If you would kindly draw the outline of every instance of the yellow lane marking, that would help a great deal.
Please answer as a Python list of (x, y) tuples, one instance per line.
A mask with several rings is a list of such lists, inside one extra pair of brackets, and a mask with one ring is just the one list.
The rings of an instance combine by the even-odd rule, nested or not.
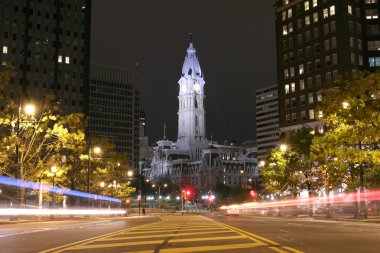
[(235, 233), (237, 232), (222, 230), (224, 231), (216, 231), (202, 232), (182, 233), (169, 234), (151, 235), (136, 236), (128, 237), (129, 236), (117, 237), (107, 238), (96, 240), (99, 241), (111, 241), (124, 240), (141, 239), (150, 238), (169, 237), (175, 237), (184, 236), (197, 235), (216, 234), (231, 233)]
[[(141, 245), (156, 244), (162, 244), (164, 241), (164, 239), (161, 240), (147, 241), (118, 243), (106, 244), (79, 245), (64, 249), (67, 250), (78, 250), (100, 248), (120, 247), (133, 246)], [(207, 241), (228, 240), (245, 239), (248, 237), (244, 236), (239, 236), (241, 235), (237, 236), (231, 236), (217, 237), (195, 238), (190, 238), (178, 239), (170, 240), (170, 243), (193, 242)]]
[(130, 231), (119, 233), (122, 234), (144, 234), (157, 233), (155, 232), (162, 233), (166, 232), (181, 231), (188, 231), (205, 230), (225, 230), (225, 228), (219, 227), (214, 227), (216, 228), (199, 229), (201, 228), (187, 229), (180, 230), (176, 229), (169, 229), (164, 231), (160, 230), (148, 230), (144, 231), (140, 230), (136, 230), (139, 232), (132, 231), (134, 232), (128, 232)]
[(224, 227), (232, 230), (237, 232), (241, 232), (243, 234), (261, 241), (264, 242), (269, 243), (270, 248), (278, 252), (287, 252), (280, 249), (279, 248), (279, 247), (285, 249), (286, 249), (292, 252), (299, 253), (303, 253), (303, 252), (293, 248), (286, 246), (284, 246), (280, 244), (268, 239), (257, 235), (228, 225), (211, 219), (206, 217), (204, 217), (204, 218)]
[[(57, 252), (62, 252), (62, 248), (64, 251), (66, 247), (68, 247), (79, 244), (83, 244), (90, 243), (97, 240), (97, 239), (110, 237), (124, 232), (131, 231), (144, 227), (148, 225), (151, 225), (151, 223), (147, 224), (146, 224), (138, 226), (132, 227), (118, 231), (113, 232), (108, 234), (104, 234), (99, 236), (94, 237), (78, 241), (73, 243), (67, 244), (53, 248), (47, 250), (41, 251), (39, 252), (41, 253), (45, 253), (54, 252), (59, 253)], [(153, 222), (157, 224), (163, 222), (162, 220), (161, 221)]]
[(185, 229), (190, 228), (188, 229), (194, 228), (203, 229), (216, 228), (220, 226), (206, 226), (202, 227), (192, 226), (176, 227), (168, 226), (165, 228), (148, 227), (142, 228), (144, 229), (140, 229), (138, 230), (144, 231), (148, 231), (153, 229), (157, 231), (164, 231), (170, 229), (177, 229), (177, 230), (181, 229)]
[[(177, 253), (196, 252), (207, 252), (212, 251), (227, 250), (240, 249), (249, 248), (253, 248), (258, 247), (264, 245), (261, 243), (245, 243), (243, 244), (230, 244), (226, 245), (210, 246), (204, 246), (186, 247), (170, 249), (162, 249), (161, 248), (160, 253)], [(152, 253), (152, 249), (148, 251), (135, 251), (132, 253)], [(129, 252), (125, 252), (123, 253), (127, 253)]]

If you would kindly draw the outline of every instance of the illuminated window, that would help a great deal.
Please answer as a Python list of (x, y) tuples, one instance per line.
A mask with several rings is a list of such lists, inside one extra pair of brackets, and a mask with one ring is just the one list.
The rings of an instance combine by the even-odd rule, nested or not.
[(304, 3), (304, 7), (305, 11), (309, 10), (309, 1), (305, 1)]
[(314, 23), (318, 22), (318, 12), (314, 12), (316, 13), (313, 13), (313, 21)]
[(313, 7), (316, 7), (318, 4), (318, 0), (313, 0)]
[(288, 9), (288, 18), (292, 18), (292, 9)]
[(320, 102), (322, 101), (322, 93), (323, 92), (319, 91), (317, 93), (317, 101)]
[(283, 11), (282, 14), (282, 20), (285, 21), (286, 19), (286, 15), (287, 15), (286, 11)]
[(289, 88), (289, 84), (286, 84), (285, 87), (285, 94), (289, 94), (290, 90)]
[(314, 102), (314, 97), (313, 93), (309, 93), (308, 96), (308, 102), (309, 104), (313, 104)]
[(294, 67), (291, 67), (290, 70), (290, 77), (294, 77), (295, 73), (294, 71)]
[(318, 128), (318, 132), (321, 134), (325, 133), (324, 132), (324, 126), (323, 125), (319, 125)]
[(328, 9), (326, 8), (324, 9), (323, 10), (323, 18), (328, 18), (329, 14), (328, 16)]
[(376, 51), (380, 50), (380, 40), (376, 40), (378, 41), (368, 41), (368, 50), (371, 51)]
[(321, 118), (323, 118), (323, 111), (320, 110), (318, 113), (318, 117)]
[(62, 63), (63, 59), (63, 58), (60, 54), (58, 57), (58, 62), (61, 63)]
[(291, 83), (291, 92), (295, 92), (296, 87), (295, 89), (295, 83)]
[(2, 49), (3, 54), (7, 54), (8, 52), (8, 47), (7, 46), (3, 46), (3, 51)]
[(330, 16), (336, 15), (335, 14), (335, 5), (331, 6), (330, 7)]
[(314, 111), (314, 109), (310, 109), (309, 112), (309, 119), (311, 119), (311, 120), (315, 118)]
[(370, 57), (369, 60), (369, 66), (372, 67), (379, 67), (380, 65), (380, 57)]
[(289, 78), (289, 71), (290, 70), (286, 69), (284, 71), (284, 77), (285, 79)]
[(348, 14), (352, 15), (352, 6), (350, 5), (348, 5)]
[(288, 26), (288, 32), (291, 33), (293, 32), (293, 27), (292, 23), (289, 23)]
[(70, 57), (65, 57), (65, 62), (66, 64), (70, 64)]
[(302, 64), (300, 65), (299, 66), (299, 73), (300, 75), (304, 74), (304, 65)]
[(287, 27), (285, 24), (283, 27), (283, 35), (287, 35), (288, 34)]
[(366, 9), (366, 19), (378, 19), (378, 10), (376, 9)]
[(310, 24), (310, 16), (306, 16), (305, 19), (305, 26), (309, 26)]

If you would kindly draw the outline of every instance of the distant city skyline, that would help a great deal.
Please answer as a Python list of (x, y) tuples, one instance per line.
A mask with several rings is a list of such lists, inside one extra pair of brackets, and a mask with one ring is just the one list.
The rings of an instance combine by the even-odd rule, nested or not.
[(139, 70), (141, 77), (141, 107), (147, 114), (147, 132), (152, 143), (163, 137), (164, 122), (166, 126), (166, 136), (171, 139), (177, 139), (178, 82), (190, 32), (194, 34), (194, 41), (205, 74), (206, 114), (207, 137), (220, 141), (228, 139), (240, 142), (255, 137), (254, 107), (255, 90), (270, 85), (276, 85), (275, 32), (273, 1), (258, 1), (244, 0), (237, 4), (227, 0), (195, 1), (184, 1), (170, 0), (155, 2), (144, 0), (135, 2), (116, 0), (106, 1), (94, 0), (92, 15), (92, 62)]

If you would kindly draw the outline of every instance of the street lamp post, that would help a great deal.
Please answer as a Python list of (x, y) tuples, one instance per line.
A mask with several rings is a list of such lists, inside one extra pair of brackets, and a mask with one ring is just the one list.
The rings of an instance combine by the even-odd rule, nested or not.
[(51, 170), (52, 175), (53, 173), (52, 179), (53, 193), (52, 204), (54, 208), (56, 204), (56, 200), (55, 185), (55, 177), (57, 172), (57, 168), (56, 166), (52, 166), (50, 172)]
[[(161, 205), (160, 199), (161, 195), (161, 186), (159, 185), (157, 185), (153, 184), (152, 186), (153, 188), (157, 186), (158, 188), (158, 209), (160, 209)], [(163, 186), (165, 189), (168, 185), (166, 184), (166, 182)]]
[[(101, 196), (103, 196), (103, 190), (105, 186), (105, 183), (103, 181), (100, 183), (101, 191)], [(99, 204), (101, 209), (102, 205), (102, 200), (101, 199)]]
[[(88, 159), (87, 176), (87, 193), (91, 192), (90, 191), (90, 177), (91, 161), (92, 157), (91, 156), (92, 152), (92, 148), (91, 144), (90, 144), (88, 152)], [(94, 150), (95, 154), (99, 154), (101, 151), (100, 147), (94, 147)]]
[[(20, 160), (19, 149), (19, 145), (17, 141), (16, 147), (16, 151), (15, 149), (16, 155), (15, 161), (16, 163), (16, 172), (15, 174), (16, 178), (23, 179), (24, 172), (23, 170), (22, 161)], [(18, 138), (20, 134), (20, 124), (23, 123), (22, 120), (22, 102), (20, 102), (18, 109), (16, 124), (15, 128), (16, 132), (16, 137)], [(36, 108), (33, 104), (27, 104), (24, 108), (24, 112), (27, 116), (31, 116), (35, 114)], [(19, 187), (17, 187), (17, 203), (19, 203), (19, 204), (24, 201), (19, 199)], [(21, 194), (21, 195), (23, 199), (23, 194)]]

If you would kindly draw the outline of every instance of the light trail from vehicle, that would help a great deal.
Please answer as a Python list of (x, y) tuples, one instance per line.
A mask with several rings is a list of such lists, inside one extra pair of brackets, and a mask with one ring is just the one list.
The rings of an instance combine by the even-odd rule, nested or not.
[(37, 209), (17, 208), (0, 208), (0, 216), (21, 216), (26, 215), (24, 216), (34, 215), (38, 216), (51, 215), (107, 215), (122, 215), (126, 214), (126, 211), (122, 209)]
[[(55, 193), (63, 195), (67, 195), (85, 198), (89, 199), (100, 200), (111, 202), (121, 203), (122, 201), (119, 199), (100, 195), (92, 194), (84, 192), (57, 187), (49, 186), (51, 185), (42, 184), (42, 191), (46, 191)], [(37, 182), (33, 182), (24, 180), (17, 179), (3, 176), (0, 176), (0, 184), (4, 185), (13, 186), (21, 188), (30, 189), (37, 191), (39, 191), (41, 186), (41, 184)]]
[(303, 206), (317, 205), (324, 204), (333, 204), (350, 203), (359, 202), (380, 201), (380, 190), (370, 190), (361, 194), (358, 192), (345, 193), (341, 194), (322, 197), (301, 198), (295, 199), (280, 200), (264, 202), (252, 202), (241, 204), (235, 204), (221, 207), (222, 210), (226, 210), (235, 213), (239, 210), (258, 209), (273, 208), (280, 207)]

